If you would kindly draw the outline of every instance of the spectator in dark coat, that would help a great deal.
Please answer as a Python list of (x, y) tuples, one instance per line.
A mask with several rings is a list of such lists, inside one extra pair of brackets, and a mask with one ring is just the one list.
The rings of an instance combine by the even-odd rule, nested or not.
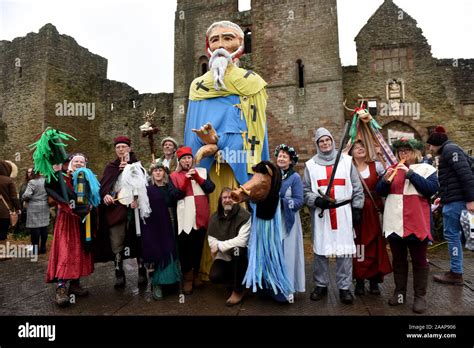
[(471, 168), (470, 157), (465, 153), (463, 149), (448, 139), (445, 129), (441, 126), (437, 126), (434, 131), (429, 137), (427, 141), (434, 155), (439, 155), (439, 177), (441, 203), (442, 205), (444, 237), (447, 240), (450, 257), (450, 270), (442, 274), (434, 276), (434, 280), (439, 283), (457, 285), (463, 285), (463, 253), (461, 241), (462, 228), (460, 222), (461, 211), (466, 210), (474, 214), (474, 175)]

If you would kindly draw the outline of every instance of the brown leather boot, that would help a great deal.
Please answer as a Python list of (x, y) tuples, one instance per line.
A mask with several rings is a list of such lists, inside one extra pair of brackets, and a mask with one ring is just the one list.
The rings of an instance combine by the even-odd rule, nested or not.
[(193, 273), (194, 272), (190, 271), (183, 274), (183, 294), (188, 295), (192, 294), (193, 292)]
[(65, 307), (69, 305), (70, 303), (69, 294), (66, 285), (61, 285), (63, 286), (58, 286), (56, 289), (55, 301), (59, 307)]
[(389, 299), (388, 304), (392, 306), (403, 305), (406, 301), (407, 282), (408, 272), (408, 262), (407, 261), (398, 264), (396, 263), (393, 264), (393, 270), (395, 286), (395, 290), (393, 296)]
[(426, 311), (427, 307), (425, 296), (427, 291), (427, 287), (429, 271), (429, 267), (424, 268), (413, 268), (413, 277), (414, 297), (413, 312), (418, 313), (423, 313)]
[(462, 273), (455, 273), (451, 271), (449, 271), (442, 274), (434, 275), (433, 277), (434, 281), (444, 284), (456, 285), (460, 285), (462, 286), (464, 284), (463, 277)]
[(202, 288), (202, 287), (204, 284), (201, 280), (199, 271), (194, 271), (193, 274), (193, 288), (197, 289)]

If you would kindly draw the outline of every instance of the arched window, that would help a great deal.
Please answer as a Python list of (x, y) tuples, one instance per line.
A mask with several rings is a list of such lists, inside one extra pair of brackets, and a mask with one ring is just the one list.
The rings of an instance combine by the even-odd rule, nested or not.
[(252, 39), (251, 35), (252, 33), (250, 29), (246, 29), (244, 32), (245, 36), (244, 37), (244, 47), (245, 53), (251, 53), (252, 51)]
[(199, 63), (198, 69), (199, 67), (199, 72), (200, 76), (205, 74), (208, 70), (209, 72), (209, 60), (207, 56), (202, 56), (199, 58), (198, 65)]
[(298, 59), (296, 62), (297, 68), (298, 86), (300, 89), (305, 87), (304, 80), (304, 65), (301, 59)]

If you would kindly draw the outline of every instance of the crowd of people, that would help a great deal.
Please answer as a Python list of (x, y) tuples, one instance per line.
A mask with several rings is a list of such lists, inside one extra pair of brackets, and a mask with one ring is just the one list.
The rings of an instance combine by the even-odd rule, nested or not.
[[(243, 52), (243, 32), (236, 24), (224, 21), (212, 24), (205, 35), (211, 70), (192, 82), (183, 146), (170, 136), (161, 140), (162, 156), (144, 168), (132, 149), (132, 140), (124, 134), (113, 139), (115, 153), (97, 182), (95, 174), (87, 168), (88, 160), (84, 153), (76, 153), (46, 169), (36, 163), (27, 173), (19, 195), (14, 184), (15, 163), (0, 160), (0, 242), (4, 244), (12, 213), (26, 211), (26, 226), (31, 233), (31, 243), (40, 255), (46, 253), (51, 205), (57, 212), (45, 281), (55, 283), (55, 301), (60, 306), (70, 305), (70, 295), (84, 296), (89, 293), (80, 283), (80, 279), (91, 274), (96, 262), (114, 262), (115, 286), (118, 291), (126, 286), (125, 259), (137, 259), (138, 287), (151, 285), (153, 298), (158, 301), (175, 288), (188, 297), (203, 286), (203, 281), (226, 285), (230, 293), (225, 305), (232, 306), (240, 303), (249, 291), (264, 293), (279, 302), (294, 302), (294, 294), (306, 292), (304, 239), (300, 211), (305, 205), (310, 213), (314, 287), (309, 296), (312, 301), (321, 301), (326, 297), (330, 283), (329, 260), (335, 257), (335, 277), (341, 303), (351, 305), (354, 299), (353, 284), (357, 296), (382, 294), (379, 285), (392, 271), (396, 289), (387, 304), (395, 306), (407, 303), (408, 251), (411, 257), (414, 293), (413, 312), (425, 313), (429, 271), (427, 244), (433, 240), (431, 201), (438, 193), (443, 207), (444, 236), (448, 243), (451, 266), (449, 272), (434, 276), (434, 281), (445, 284), (462, 285), (463, 267), (460, 216), (464, 209), (474, 214), (474, 179), (471, 160), (460, 147), (450, 141), (443, 127), (437, 127), (428, 139), (429, 149), (439, 162), (438, 170), (422, 160), (423, 145), (419, 140), (402, 138), (392, 143), (397, 163), (388, 167), (368, 156), (368, 145), (361, 138), (352, 143), (347, 154), (337, 148), (332, 134), (325, 128), (316, 128), (313, 140), (317, 153), (304, 164), (303, 177), (296, 171), (299, 158), (294, 147), (282, 143), (275, 148), (273, 162), (269, 154), (265, 111), (267, 98), (264, 80), (254, 72), (239, 68), (234, 62)], [(231, 157), (240, 151), (247, 153), (244, 162)], [(131, 178), (135, 178), (136, 189), (127, 191)], [(139, 177), (146, 177), (149, 181), (140, 187)], [(392, 262), (387, 249), (387, 240), (390, 247)]]

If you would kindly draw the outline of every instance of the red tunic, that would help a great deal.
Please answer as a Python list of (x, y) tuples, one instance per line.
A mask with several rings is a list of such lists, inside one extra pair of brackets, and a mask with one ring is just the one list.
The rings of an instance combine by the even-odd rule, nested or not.
[[(385, 244), (385, 239), (382, 233), (377, 211), (371, 198), (364, 189), (365, 197), (361, 223), (360, 225), (355, 227), (356, 237), (355, 241), (359, 256), (353, 259), (353, 275), (355, 279), (365, 279), (376, 278), (380, 281), (383, 281), (383, 276), (392, 272), (388, 254)], [(378, 178), (375, 165), (375, 162), (370, 162), (369, 167), (370, 175), (364, 180), (378, 206), (382, 209), (382, 202), (378, 196), (374, 194)]]

